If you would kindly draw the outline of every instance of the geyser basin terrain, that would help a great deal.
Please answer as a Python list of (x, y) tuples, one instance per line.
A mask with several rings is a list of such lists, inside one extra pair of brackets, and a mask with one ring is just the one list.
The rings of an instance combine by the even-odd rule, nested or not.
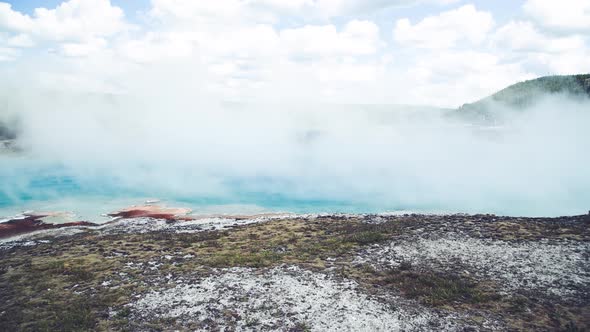
[[(76, 212), (85, 220), (140, 198), (155, 197), (197, 210), (206, 210), (216, 206), (242, 206), (246, 213), (287, 211), (297, 213), (374, 213), (394, 211), (491, 213), (532, 216), (554, 216), (584, 213), (590, 200), (590, 174), (585, 166), (590, 164), (590, 133), (587, 129), (590, 122), (589, 75), (547, 77), (514, 85), (478, 102), (454, 110), (386, 105), (295, 104), (287, 106), (274, 104), (214, 103), (201, 104), (188, 97), (172, 101), (134, 98), (127, 96), (62, 94), (40, 91), (30, 100), (17, 101), (19, 131), (10, 153), (0, 151), (0, 217), (26, 210), (63, 210)], [(44, 108), (53, 110), (50, 116), (36, 105), (42, 101)]]
[(244, 218), (213, 218), (190, 221), (159, 220), (148, 218), (123, 219), (105, 226), (81, 228), (74, 232), (37, 233), (0, 245), (0, 330), (119, 330), (124, 331), (166, 330), (329, 331), (336, 330), (407, 331), (441, 330), (450, 331), (481, 330), (584, 330), (590, 326), (590, 227), (590, 216), (551, 218), (517, 218), (488, 215), (409, 215), (397, 216), (375, 215), (326, 215)]
[(0, 0), (0, 332), (161, 331), (409, 332), (540, 331), (578, 332), (590, 329), (590, 54), (590, 0), (523, 0), (517, 1), (415, 0)]

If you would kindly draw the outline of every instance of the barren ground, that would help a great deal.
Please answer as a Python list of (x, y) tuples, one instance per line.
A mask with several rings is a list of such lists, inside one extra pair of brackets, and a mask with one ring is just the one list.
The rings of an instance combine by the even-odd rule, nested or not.
[(191, 221), (169, 221), (146, 218), (124, 219), (108, 226), (42, 231), (0, 243), (0, 331), (108, 330), (135, 331), (188, 330), (252, 331), (330, 331), (527, 330), (583, 331), (590, 327), (590, 222), (587, 216), (552, 218), (517, 218), (488, 215), (409, 215), (399, 216), (371, 215), (329, 216), (281, 216), (237, 219), (215, 218)]

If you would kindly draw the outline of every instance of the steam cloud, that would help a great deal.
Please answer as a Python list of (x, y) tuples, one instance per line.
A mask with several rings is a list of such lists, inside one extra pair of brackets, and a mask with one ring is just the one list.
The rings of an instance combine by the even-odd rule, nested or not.
[[(178, 83), (137, 84), (123, 95), (96, 94), (43, 88), (21, 82), (3, 87), (0, 121), (10, 122), (18, 118), (20, 155), (5, 154), (1, 156), (0, 192), (7, 207), (26, 203), (22, 193), (30, 188), (32, 179), (40, 175), (66, 175), (81, 192), (128, 194), (221, 203), (258, 204), (255, 195), (262, 193), (272, 205), (275, 200), (340, 202), (339, 208), (301, 206), (299, 211), (358, 210), (382, 212), (403, 209), (418, 211), (473, 212), (528, 215), (551, 215), (585, 213), (590, 205), (590, 111), (590, 102), (563, 95), (548, 95), (526, 111), (507, 109), (499, 105), (495, 111), (502, 119), (500, 126), (484, 127), (448, 119), (444, 110), (415, 108), (310, 103), (234, 103), (200, 94), (198, 84)], [(47, 198), (61, 197), (49, 187), (45, 189)]]

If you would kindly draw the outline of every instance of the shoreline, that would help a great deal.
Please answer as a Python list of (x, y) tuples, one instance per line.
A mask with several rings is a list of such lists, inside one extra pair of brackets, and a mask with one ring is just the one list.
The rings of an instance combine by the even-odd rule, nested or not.
[(252, 223), (281, 218), (310, 218), (333, 217), (340, 218), (363, 217), (427, 216), (444, 217), (458, 216), (473, 217), (486, 216), (497, 218), (527, 219), (531, 220), (542, 219), (552, 219), (557, 220), (565, 218), (575, 218), (586, 219), (590, 224), (590, 211), (585, 215), (575, 215), (551, 217), (536, 217), (499, 215), (487, 213), (419, 213), (408, 211), (387, 212), (379, 213), (300, 213), (282, 212), (242, 213), (209, 213), (197, 214), (189, 208), (174, 208), (158, 205), (159, 200), (145, 205), (133, 205), (101, 216), (109, 219), (100, 223), (77, 219), (72, 212), (46, 212), (26, 211), (20, 214), (0, 220), (0, 241), (6, 242), (15, 237), (25, 237), (30, 234), (49, 229), (60, 229), (72, 227), (81, 228), (103, 228), (121, 221), (139, 219), (164, 220), (168, 224), (194, 222), (200, 222), (210, 220), (221, 220)]

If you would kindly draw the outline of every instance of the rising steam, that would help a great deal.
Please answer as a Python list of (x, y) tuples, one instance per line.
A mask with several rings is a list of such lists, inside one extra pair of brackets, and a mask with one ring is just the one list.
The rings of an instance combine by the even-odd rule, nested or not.
[[(565, 95), (548, 95), (525, 111), (496, 106), (501, 123), (494, 126), (475, 125), (447, 117), (448, 110), (391, 106), (338, 105), (317, 103), (235, 102), (206, 96), (193, 81), (171, 85), (168, 81), (150, 85), (133, 84), (125, 93), (112, 94), (80, 92), (14, 83), (4, 87), (0, 122), (18, 123), (18, 144), (23, 153), (1, 155), (3, 183), (0, 188), (4, 206), (25, 206), (28, 199), (22, 192), (33, 190), (34, 199), (52, 199), (87, 193), (122, 196), (147, 196), (204, 204), (248, 204), (299, 212), (382, 212), (396, 210), (461, 212), (491, 212), (505, 214), (538, 215), (576, 214), (586, 212), (590, 203), (590, 129), (590, 102)], [(75, 190), (58, 190), (37, 181), (55, 175), (67, 179)]]

